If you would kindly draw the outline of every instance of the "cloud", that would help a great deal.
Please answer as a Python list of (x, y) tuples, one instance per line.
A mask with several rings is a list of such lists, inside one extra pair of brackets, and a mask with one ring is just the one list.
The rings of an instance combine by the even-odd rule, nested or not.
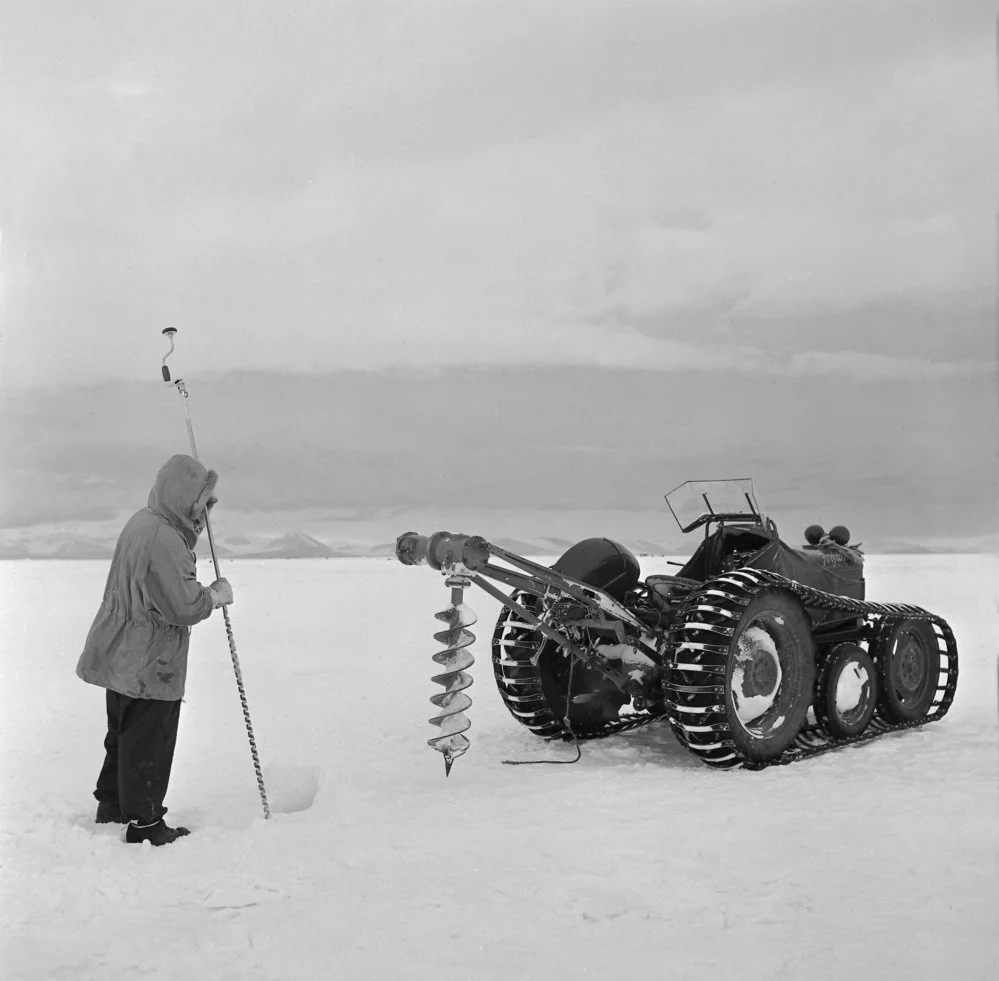
[(46, 524), (57, 524), (75, 522), (102, 522), (116, 518), (120, 513), (120, 509), (96, 502), (92, 498), (67, 501), (35, 498), (31, 500), (23, 499), (0, 511), (0, 529), (20, 528)]
[(826, 352), (807, 351), (794, 353), (778, 367), (776, 373), (794, 376), (836, 376), (868, 381), (951, 379), (970, 378), (997, 378), (997, 368), (994, 362), (969, 361), (949, 362), (934, 362), (905, 357), (891, 357), (854, 351)]
[[(991, 89), (994, 51), (980, 42), (976, 4), (885, 4), (872, 12), (849, 3), (635, 4), (301, 5), (279, 23), (252, 4), (237, 19), (182, 3), (150, 10), (107, 32), (99, 4), (55, 23), (35, 7), (22, 16), (27, 57), (15, 56), (12, 120), (23, 137), (10, 155), (15, 198), (4, 222), (3, 380), (13, 383), (55, 383), (144, 373), (157, 352), (159, 329), (176, 323), (200, 368), (391, 368), (404, 365), (576, 363), (767, 368), (780, 346), (807, 350), (794, 332), (839, 309), (841, 324), (861, 306), (901, 297), (918, 305), (954, 296), (966, 310), (993, 291), (993, 227), (980, 216), (994, 184)], [(857, 353), (888, 357), (883, 326), (872, 318), (851, 342)], [(746, 338), (720, 348), (716, 337), (733, 324)], [(829, 359), (804, 359), (794, 371), (831, 370)], [(979, 356), (970, 346), (952, 350), (955, 362)], [(930, 328), (912, 321), (917, 349)]]
[(567, 327), (521, 321), (500, 323), (490, 318), (496, 329), (485, 331), (470, 351), (459, 342), (442, 345), (440, 337), (432, 333), (401, 334), (386, 348), (384, 335), (362, 334), (345, 346), (339, 338), (331, 338), (327, 349), (310, 362), (307, 355), (290, 361), (295, 371), (319, 374), (329, 372), (325, 365), (335, 358), (341, 370), (365, 371), (375, 363), (380, 370), (409, 370), (419, 374), (468, 368), (532, 366), (543, 367), (580, 367), (673, 373), (700, 371), (714, 375), (745, 374), (761, 378), (822, 376), (876, 380), (996, 376), (995, 361), (933, 361), (910, 357), (873, 354), (861, 351), (772, 351), (739, 343), (686, 343), (647, 336), (622, 325), (611, 327), (583, 324)]
[[(754, 476), (764, 507), (819, 508), (831, 518), (884, 532), (882, 518), (907, 534), (990, 530), (995, 527), (996, 454), (981, 451), (996, 444), (995, 380), (985, 375), (923, 377), (903, 372), (874, 380), (856, 365), (836, 364), (837, 374), (826, 376), (822, 359), (769, 374), (692, 368), (675, 371), (559, 366), (323, 374), (248, 373), (189, 376), (192, 412), (202, 458), (220, 473), (219, 495), (226, 514), (271, 514), (230, 530), (281, 532), (284, 513), (312, 508), (356, 519), (374, 510), (421, 507), (436, 510), (444, 527), (456, 509), (649, 511), (663, 504), (661, 495), (687, 478)], [(177, 393), (152, 380), (141, 385), (112, 382), (69, 389), (38, 388), (0, 404), (2, 527), (126, 515), (144, 504), (153, 478), (165, 458), (188, 449), (184, 415)]]

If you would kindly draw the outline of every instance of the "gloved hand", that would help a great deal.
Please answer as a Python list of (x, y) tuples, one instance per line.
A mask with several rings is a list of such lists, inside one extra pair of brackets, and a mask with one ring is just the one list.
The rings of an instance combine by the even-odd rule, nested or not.
[(221, 606), (233, 603), (233, 596), (232, 587), (226, 578), (218, 578), (208, 589), (212, 597), (213, 609), (217, 609)]

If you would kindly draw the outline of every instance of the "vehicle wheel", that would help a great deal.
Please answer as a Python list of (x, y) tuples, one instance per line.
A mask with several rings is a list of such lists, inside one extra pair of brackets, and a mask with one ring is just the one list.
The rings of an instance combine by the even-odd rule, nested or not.
[[(630, 699), (602, 673), (579, 662), (566, 650), (551, 640), (546, 640), (538, 662), (538, 668), (542, 686), (547, 701), (556, 719), (563, 720), (566, 714), (566, 694), (572, 694), (568, 721), (575, 734), (586, 735), (601, 731), (608, 723), (618, 720), (621, 707)], [(569, 692), (571, 671), (571, 693)]]
[(732, 636), (725, 669), (725, 710), (733, 742), (740, 753), (754, 762), (770, 762), (791, 746), (802, 727), (813, 700), (816, 674), (815, 647), (808, 615), (796, 597), (777, 587), (770, 587), (758, 592), (745, 608)]
[(878, 685), (877, 672), (872, 657), (865, 651), (854, 643), (841, 643), (833, 649), (824, 665), (815, 707), (816, 720), (835, 738), (850, 738), (863, 732), (873, 717), (877, 705)]
[(888, 720), (894, 722), (911, 722), (924, 718), (932, 705), (936, 692), (940, 671), (939, 642), (931, 624), (926, 620), (904, 620), (890, 628), (877, 644), (877, 661), (880, 686), (879, 707)]
[[(522, 621), (516, 613), (504, 607), (499, 614), (492, 642), (492, 660), (497, 688), (510, 714), (520, 723), (538, 735), (549, 737), (569, 734), (564, 722), (572, 657), (565, 649), (547, 639), (532, 626)], [(600, 732), (606, 724), (619, 718), (619, 709), (629, 700), (599, 672), (577, 663), (572, 671), (572, 697), (569, 718), (573, 733), (587, 735)], [(538, 613), (541, 603), (535, 595), (517, 592), (512, 598), (534, 614)], [(541, 649), (536, 664), (531, 660)]]

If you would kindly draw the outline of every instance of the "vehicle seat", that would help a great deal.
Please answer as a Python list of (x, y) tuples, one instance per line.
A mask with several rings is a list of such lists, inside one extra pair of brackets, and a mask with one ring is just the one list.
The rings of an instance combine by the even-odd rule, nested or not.
[(727, 557), (736, 554), (741, 558), (736, 565), (746, 564), (742, 559), (749, 559), (772, 541), (774, 537), (760, 526), (721, 526), (703, 541), (689, 561), (679, 572), (679, 576), (704, 581), (726, 570), (726, 566), (736, 567), (726, 562)]

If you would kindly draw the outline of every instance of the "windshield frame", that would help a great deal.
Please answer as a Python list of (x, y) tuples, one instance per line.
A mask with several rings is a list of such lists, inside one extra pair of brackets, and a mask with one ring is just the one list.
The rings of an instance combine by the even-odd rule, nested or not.
[[(682, 532), (687, 533), (709, 522), (739, 523), (761, 525), (766, 524), (766, 517), (759, 506), (752, 478), (716, 478), (714, 479), (685, 481), (664, 495), (668, 506)], [(703, 501), (703, 505), (697, 502), (698, 497)]]

